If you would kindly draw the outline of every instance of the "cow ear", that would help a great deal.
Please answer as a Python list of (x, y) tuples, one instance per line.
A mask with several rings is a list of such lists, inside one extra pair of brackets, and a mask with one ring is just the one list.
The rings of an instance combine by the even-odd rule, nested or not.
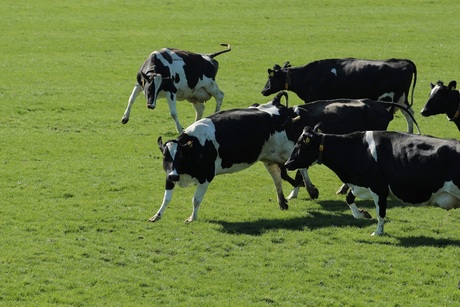
[(434, 84), (430, 82), (431, 89), (432, 89), (436, 86)]
[(162, 153), (164, 149), (163, 141), (162, 143), (162, 137), (160, 136), (157, 141), (157, 143)]
[(318, 133), (322, 133), (322, 131), (324, 128), (324, 127), (323, 123), (320, 122), (316, 124), (313, 130)]
[(457, 85), (456, 81), (452, 80), (454, 81), (449, 82), (448, 86), (449, 90), (455, 90), (456, 88), (456, 83)]

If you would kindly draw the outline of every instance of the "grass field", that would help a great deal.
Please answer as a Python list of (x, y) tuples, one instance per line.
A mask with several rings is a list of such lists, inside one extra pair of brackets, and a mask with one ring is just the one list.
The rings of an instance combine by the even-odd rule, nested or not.
[[(267, 77), (267, 69), (289, 60), (294, 67), (322, 58), (351, 56), (380, 59), (394, 57), (409, 58), (417, 64), (418, 72), (414, 109), (423, 133), (458, 139), (459, 131), (443, 116), (422, 119), (419, 112), (427, 98), (430, 82), (454, 80), (458, 75), (460, 45), (457, 36), (460, 1), (401, 1), (342, 0), (324, 1), (142, 1), (98, 0), (92, 1), (2, 0), (0, 24), (0, 215), (0, 306), (47, 305), (89, 305), (152, 306), (159, 305), (228, 306), (273, 305), (436, 306), (459, 305), (460, 210), (446, 212), (435, 207), (413, 208), (390, 201), (384, 237), (369, 237), (377, 222), (354, 220), (342, 197), (333, 194), (341, 182), (323, 166), (312, 167), (311, 175), (320, 191), (320, 198), (313, 202), (303, 190), (298, 200), (291, 200), (289, 211), (279, 211), (271, 179), (261, 164), (239, 173), (217, 177), (207, 192), (197, 221), (188, 225), (182, 221), (190, 215), (193, 188), (177, 190), (160, 223), (152, 224), (145, 222), (160, 206), (164, 190), (164, 174), (155, 140), (161, 135), (165, 139), (176, 137), (173, 121), (169, 118), (166, 101), (160, 100), (155, 111), (147, 110), (143, 97), (138, 97), (127, 126), (120, 123), (138, 68), (151, 51), (165, 47), (173, 47), (205, 53), (218, 51), (222, 42), (231, 43), (234, 50), (217, 58), (220, 63), (218, 82), (225, 95), (223, 109), (242, 107), (269, 101), (260, 94)], [(193, 123), (194, 109), (183, 101), (177, 105), (182, 124)], [(406, 126), (403, 116), (398, 115), (390, 129), (404, 131)], [(357, 204), (375, 215), (372, 202), (362, 201)], [(210, 100), (204, 114), (209, 115), (216, 103)], [(303, 103), (294, 95), (290, 94), (290, 105)]]

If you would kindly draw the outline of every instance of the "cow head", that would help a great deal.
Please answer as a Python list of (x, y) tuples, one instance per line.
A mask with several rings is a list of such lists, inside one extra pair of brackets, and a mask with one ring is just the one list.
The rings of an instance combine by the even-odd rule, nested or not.
[(149, 70), (147, 73), (141, 72), (138, 76), (138, 82), (142, 87), (147, 100), (147, 107), (150, 109), (154, 109), (156, 106), (156, 101), (161, 90), (162, 91), (174, 91), (171, 87), (172, 85), (170, 78), (154, 72), (153, 70)]
[(272, 69), (268, 69), (268, 80), (265, 85), (263, 90), (260, 92), (265, 96), (267, 96), (280, 91), (286, 89), (286, 84), (287, 74), (286, 69), (292, 66), (287, 62), (286, 62), (283, 67), (279, 66), (278, 64), (274, 65), (273, 70)]
[(184, 154), (187, 150), (193, 146), (192, 140), (184, 144), (180, 144), (178, 140), (170, 140), (163, 144), (161, 136), (159, 137), (157, 142), (160, 150), (163, 156), (163, 167), (166, 173), (166, 182), (175, 182), (179, 181), (183, 163), (184, 163)]
[(292, 152), (288, 160), (285, 165), (288, 170), (293, 170), (303, 168), (307, 168), (311, 166), (314, 162), (318, 160), (319, 152), (323, 141), (323, 137), (321, 133), (319, 133), (319, 126), (317, 125), (314, 130), (310, 127), (305, 127), (302, 133), (298, 139)]
[(439, 114), (446, 114), (450, 117), (453, 117), (457, 110), (459, 105), (459, 93), (456, 89), (456, 81), (451, 81), (446, 87), (442, 81), (438, 81), (436, 85), (431, 84), (431, 90), (429, 98), (424, 107), (421, 111), (422, 116), (428, 117), (429, 116)]

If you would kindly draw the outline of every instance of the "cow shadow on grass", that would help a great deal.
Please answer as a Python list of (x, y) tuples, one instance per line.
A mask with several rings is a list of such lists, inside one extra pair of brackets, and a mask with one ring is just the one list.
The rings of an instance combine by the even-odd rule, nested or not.
[(306, 212), (303, 216), (299, 217), (283, 219), (261, 219), (252, 221), (238, 222), (230, 222), (223, 220), (210, 220), (209, 222), (222, 226), (221, 231), (228, 234), (244, 234), (248, 235), (259, 236), (268, 231), (277, 230), (290, 230), (295, 231), (312, 230), (330, 227), (353, 227), (364, 228), (375, 223), (375, 220), (358, 220), (353, 217), (350, 211), (345, 208), (347, 205), (340, 201), (329, 201), (328, 208), (332, 211), (342, 211), (345, 213), (325, 213), (306, 209)]

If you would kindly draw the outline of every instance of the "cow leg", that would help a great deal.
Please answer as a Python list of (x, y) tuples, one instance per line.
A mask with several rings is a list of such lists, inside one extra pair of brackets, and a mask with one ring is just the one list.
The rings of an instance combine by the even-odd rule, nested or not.
[[(308, 174), (308, 169), (304, 168), (305, 169), (299, 169), (299, 171), (303, 178), (304, 182), (304, 184), (309, 194), (312, 199), (317, 199), (319, 196), (319, 191), (311, 181)], [(292, 193), (291, 191), (291, 193), (290, 196)]]
[(349, 188), (347, 184), (343, 183), (341, 187), (337, 190), (336, 194), (340, 194), (344, 195), (347, 194)]
[(282, 189), (282, 185), (281, 170), (278, 164), (268, 163), (264, 162), (264, 164), (267, 170), (270, 174), (275, 185), (275, 186), (277, 193), (278, 203), (281, 210), (287, 210), (288, 208), (288, 202), (284, 196)]
[(197, 103), (192, 103), (196, 113), (195, 121), (197, 121), (201, 119), (203, 115), (205, 108), (205, 106), (203, 102), (195, 102)]
[(211, 86), (206, 88), (206, 91), (214, 97), (216, 101), (216, 105), (215, 112), (221, 111), (220, 110), (223, 102), (224, 94), (219, 88), (216, 82), (214, 80), (211, 85)]
[(370, 214), (366, 211), (358, 208), (355, 203), (355, 198), (357, 197), (353, 194), (353, 190), (350, 190), (347, 195), (346, 198), (346, 202), (347, 204), (350, 208), (352, 212), (353, 217), (357, 219), (370, 219), (372, 218)]
[(141, 85), (137, 84), (136, 84), (133, 89), (128, 101), (128, 105), (123, 115), (121, 122), (124, 124), (128, 123), (131, 109), (134, 102), (136, 98), (142, 90), (142, 89)]
[(194, 195), (192, 199), (193, 209), (191, 216), (184, 221), (188, 223), (192, 222), (197, 219), (197, 215), (198, 211), (199, 208), (209, 185), (209, 182), (206, 182), (202, 184), (198, 184)]
[(380, 236), (384, 234), (384, 219), (386, 215), (387, 199), (387, 194), (383, 194), (379, 195), (371, 191), (371, 194), (374, 200), (378, 221), (378, 223), (376, 231), (371, 234), (371, 236), (378, 235)]
[(172, 188), (168, 189), (166, 189), (164, 195), (162, 204), (156, 214), (149, 219), (148, 222), (156, 222), (160, 220), (162, 218), (164, 210), (165, 210), (167, 206), (170, 202), (171, 201), (174, 189), (174, 185), (173, 183)]
[(176, 105), (176, 99), (175, 95), (172, 94), (170, 95), (167, 94), (166, 96), (170, 112), (171, 119), (172, 118), (175, 122), (176, 126), (176, 130), (178, 133), (182, 133), (183, 131), (183, 129), (179, 122), (177, 110)]

